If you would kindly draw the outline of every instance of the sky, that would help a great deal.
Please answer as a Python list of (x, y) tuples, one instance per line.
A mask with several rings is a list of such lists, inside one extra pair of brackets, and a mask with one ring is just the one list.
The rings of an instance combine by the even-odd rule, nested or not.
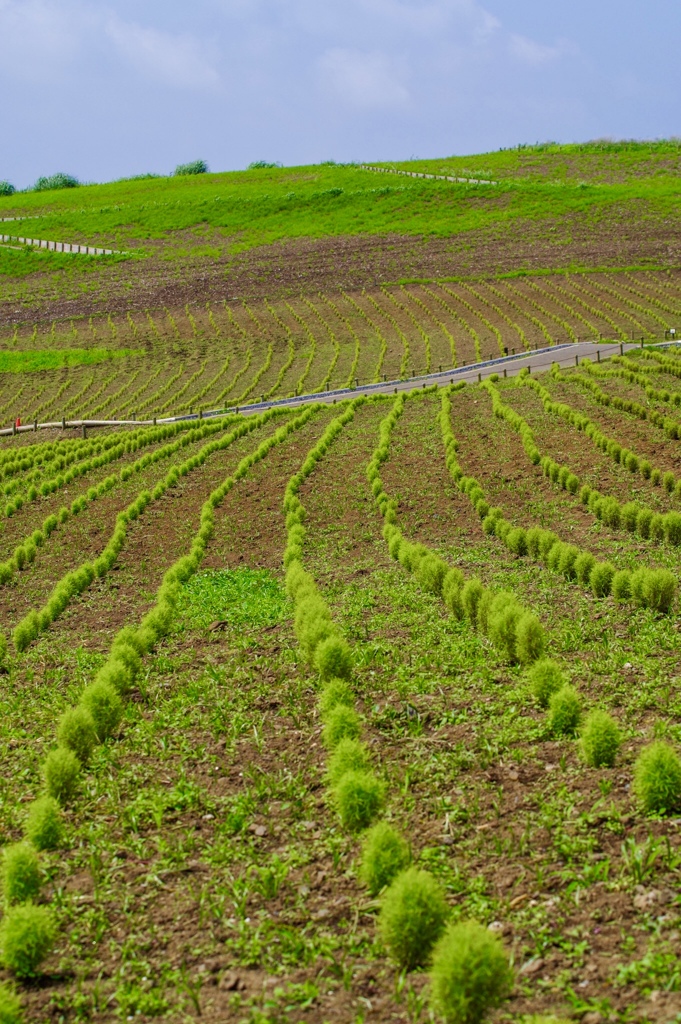
[(289, 166), (321, 162), (398, 160), (484, 152), (521, 143), (583, 141), (596, 138), (657, 138), (681, 135), (681, 69), (677, 51), (681, 32), (681, 4), (676, 0), (542, 0), (197, 0), (0, 0), (0, 88), (5, 99), (0, 108), (0, 177), (23, 189), (41, 176), (64, 170), (82, 181), (105, 181), (147, 172), (170, 173), (177, 164), (203, 158), (214, 172), (243, 168), (255, 160), (277, 161)]

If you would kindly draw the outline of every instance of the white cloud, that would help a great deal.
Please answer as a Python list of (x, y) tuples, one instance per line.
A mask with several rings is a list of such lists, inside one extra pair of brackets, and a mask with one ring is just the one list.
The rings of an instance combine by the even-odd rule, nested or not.
[(519, 34), (511, 34), (509, 38), (509, 50), (513, 57), (524, 63), (536, 66), (543, 65), (554, 61), (568, 53), (573, 52), (573, 47), (565, 41), (561, 41), (555, 46), (544, 45)]
[(352, 105), (367, 109), (403, 107), (409, 100), (409, 92), (401, 82), (393, 64), (385, 54), (379, 51), (363, 51), (341, 48), (333, 48), (326, 51), (318, 61), (318, 66), (324, 78), (336, 94)]
[(220, 86), (220, 77), (214, 66), (213, 60), (206, 47), (189, 34), (177, 35), (111, 17), (106, 26), (106, 33), (116, 48), (138, 71), (164, 84), (184, 89), (215, 90)]

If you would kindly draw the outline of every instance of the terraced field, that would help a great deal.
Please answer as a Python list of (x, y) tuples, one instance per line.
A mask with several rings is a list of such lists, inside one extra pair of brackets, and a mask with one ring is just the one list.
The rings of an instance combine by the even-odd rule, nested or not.
[[(573, 370), (465, 385), (282, 411), (97, 433), (86, 439), (30, 434), (4, 440), (0, 457), (6, 505), (0, 533), (1, 734), (5, 910), (0, 930), (5, 984), (14, 986), (27, 1021), (210, 1020), (250, 1022), (405, 1021), (480, 1019), (454, 1014), (441, 991), (463, 933), (483, 936), (497, 969), (486, 988), (493, 1020), (530, 1020), (535, 1013), (585, 1021), (673, 1021), (681, 1015), (678, 960), (681, 791), (677, 584), (681, 562), (681, 356), (648, 346), (634, 354)], [(408, 372), (580, 333), (648, 334), (673, 325), (678, 300), (674, 278), (615, 274), (591, 278), (424, 286), (133, 318), (117, 324), (105, 344), (141, 349), (90, 380), (92, 366), (21, 374), (22, 414), (108, 411), (173, 412)], [(431, 970), (432, 945), (447, 925), (454, 946), (438, 945)], [(66, 384), (52, 401), (52, 373)]]
[[(239, 406), (268, 399), (319, 392), (384, 380), (396, 380), (558, 343), (603, 338), (618, 340), (665, 338), (671, 328), (681, 330), (681, 277), (675, 272), (622, 272), (413, 284), (353, 292), (304, 295), (287, 301), (226, 303), (115, 315), (15, 328), (0, 344), (16, 354), (13, 372), (0, 373), (0, 420), (29, 423), (76, 419), (145, 419)], [(51, 357), (50, 366), (17, 376), (32, 354)]]
[[(107, 257), (0, 246), (0, 426), (36, 426), (0, 439), (0, 1024), (207, 1020), (240, 1024), (480, 1024), (631, 1024), (681, 1021), (681, 753), (678, 584), (681, 562), (681, 277), (679, 269), (679, 141), (533, 147), (380, 168), (324, 165), (118, 182), (0, 198), (0, 217), (22, 220), (6, 231), (118, 250)], [(433, 384), (423, 375), (466, 365), (474, 369)], [(534, 359), (479, 365), (540, 348)], [(486, 186), (413, 174), (493, 180)]]

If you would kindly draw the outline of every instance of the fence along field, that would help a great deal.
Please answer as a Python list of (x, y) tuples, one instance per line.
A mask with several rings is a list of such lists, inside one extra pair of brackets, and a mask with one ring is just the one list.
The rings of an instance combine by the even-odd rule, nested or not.
[[(5, 508), (0, 537), (3, 891), (1, 1008), (6, 1020), (196, 1018), (248, 1021), (423, 1020), (533, 1019), (670, 1020), (679, 1012), (677, 905), (681, 792), (677, 687), (681, 474), (678, 453), (681, 356), (646, 348), (610, 362), (543, 374), (322, 406), (69, 437), (8, 439), (0, 449)], [(184, 311), (74, 325), (73, 348), (132, 349), (92, 378), (93, 366), (12, 374), (21, 402), (49, 403), (51, 372), (64, 379), (59, 405), (81, 415), (107, 399), (138, 414), (218, 404), (354, 379), (430, 367), (508, 346), (563, 340), (582, 323), (623, 338), (673, 327), (678, 291), (666, 274), (412, 285), (360, 294)], [(51, 352), (65, 340), (55, 328)]]
[[(17, 328), (3, 339), (6, 373), (0, 375), (0, 415), (7, 423), (19, 418), (25, 423), (78, 419), (143, 419), (238, 406), (253, 402), (411, 376), (553, 344), (602, 337), (617, 340), (664, 338), (671, 329), (681, 328), (681, 281), (676, 273), (620, 272), (461, 282), (409, 284), (351, 293), (320, 294), (274, 302), (215, 303), (115, 317), (111, 315)], [(32, 365), (35, 371), (17, 378), (17, 372)]]

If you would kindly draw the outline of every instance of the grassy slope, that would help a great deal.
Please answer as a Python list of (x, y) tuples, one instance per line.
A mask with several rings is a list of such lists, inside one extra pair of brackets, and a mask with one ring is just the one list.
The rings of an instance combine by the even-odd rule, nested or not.
[[(225, 236), (232, 252), (283, 239), (360, 234), (450, 235), (468, 231), (504, 226), (507, 222), (583, 216), (596, 220), (614, 213), (626, 220), (640, 215), (666, 217), (677, 215), (679, 204), (675, 160), (660, 158), (652, 146), (637, 154), (637, 162), (618, 157), (609, 178), (626, 178), (587, 186), (582, 179), (605, 177), (608, 165), (601, 153), (572, 153), (568, 146), (554, 152), (508, 151), (476, 157), (414, 162), (394, 166), (432, 172), (490, 174), (501, 180), (498, 186), (487, 187), (383, 177), (351, 166), (325, 166), (259, 170), (192, 177), (137, 180), (48, 193), (27, 193), (0, 200), (0, 216), (31, 216), (30, 232), (38, 237), (60, 237), (76, 241), (104, 241), (119, 246), (138, 246), (191, 230), (195, 246), (208, 240), (200, 235)], [(529, 170), (521, 182), (512, 176)]]

